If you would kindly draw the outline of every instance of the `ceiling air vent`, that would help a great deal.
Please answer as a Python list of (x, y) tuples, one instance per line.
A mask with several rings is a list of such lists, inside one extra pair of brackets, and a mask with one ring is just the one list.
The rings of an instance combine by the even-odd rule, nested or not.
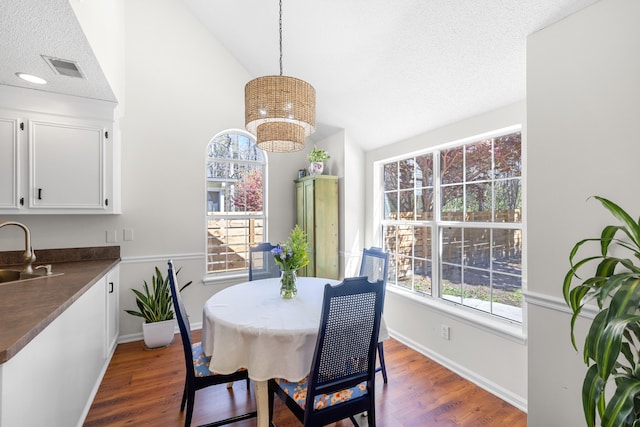
[(57, 74), (67, 76), (81, 78), (85, 78), (77, 63), (72, 61), (44, 56), (42, 56), (43, 58)]

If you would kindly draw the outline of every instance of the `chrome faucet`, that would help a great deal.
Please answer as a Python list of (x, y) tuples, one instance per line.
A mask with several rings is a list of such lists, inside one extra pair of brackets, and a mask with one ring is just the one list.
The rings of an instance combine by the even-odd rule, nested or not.
[(31, 238), (30, 231), (27, 226), (21, 223), (13, 221), (6, 221), (4, 222), (0, 222), (0, 228), (10, 225), (14, 225), (21, 228), (24, 232), (25, 236), (25, 251), (23, 257), (23, 273), (33, 274), (33, 269), (32, 265), (36, 258), (33, 249), (31, 245)]

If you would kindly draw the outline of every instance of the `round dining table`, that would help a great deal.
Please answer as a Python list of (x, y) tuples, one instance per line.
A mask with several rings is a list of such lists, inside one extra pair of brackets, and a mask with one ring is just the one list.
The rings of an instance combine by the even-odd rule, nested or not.
[[(280, 278), (272, 278), (246, 282), (226, 288), (215, 294), (206, 302), (203, 310), (202, 345), (204, 353), (212, 356), (211, 371), (223, 374), (228, 374), (245, 367), (255, 389), (257, 410), (257, 426), (268, 427), (268, 380), (272, 378), (284, 378), (291, 381), (299, 381), (309, 373), (319, 330), (325, 284), (336, 285), (340, 281), (329, 279), (305, 277), (297, 277), (297, 296), (292, 299), (280, 298)], [(379, 339), (383, 340), (389, 338), (384, 319), (381, 323)]]

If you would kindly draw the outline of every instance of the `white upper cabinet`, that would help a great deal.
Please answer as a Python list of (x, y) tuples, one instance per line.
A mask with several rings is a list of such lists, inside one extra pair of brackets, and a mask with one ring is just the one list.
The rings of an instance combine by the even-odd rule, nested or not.
[(29, 208), (98, 209), (107, 208), (109, 203), (105, 195), (104, 181), (105, 165), (105, 138), (109, 133), (104, 127), (39, 121), (29, 121), (29, 150), (30, 170), (29, 183), (30, 191)]
[[(0, 214), (91, 214), (120, 213), (120, 190), (117, 186), (120, 160), (115, 156), (119, 151), (119, 142), (114, 134), (114, 103), (52, 94), (34, 94), (27, 90), (0, 86)], [(16, 98), (18, 91), (23, 91), (27, 100)]]
[(0, 117), (0, 209), (17, 209), (19, 206), (19, 138), (18, 132), (20, 121), (15, 118), (6, 118)]

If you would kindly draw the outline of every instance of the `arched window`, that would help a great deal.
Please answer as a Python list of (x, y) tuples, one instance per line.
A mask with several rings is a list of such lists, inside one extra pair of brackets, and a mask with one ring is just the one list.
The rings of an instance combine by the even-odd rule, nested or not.
[(241, 272), (248, 269), (248, 257), (249, 247), (265, 241), (266, 221), (265, 209), (266, 193), (266, 155), (256, 144), (255, 138), (249, 133), (239, 130), (228, 130), (217, 135), (208, 143), (206, 165), (207, 197), (207, 273), (224, 273)]

